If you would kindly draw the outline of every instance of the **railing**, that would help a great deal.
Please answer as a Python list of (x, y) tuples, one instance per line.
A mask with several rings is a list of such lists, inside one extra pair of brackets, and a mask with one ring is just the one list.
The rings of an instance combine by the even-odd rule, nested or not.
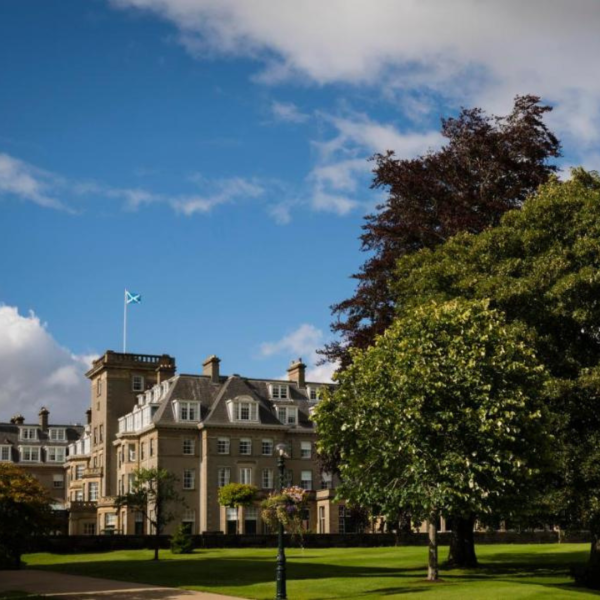
[(88, 468), (84, 470), (83, 475), (84, 478), (102, 477), (103, 469), (100, 467), (97, 467), (93, 468)]
[(174, 359), (167, 355), (151, 355), (127, 353), (120, 353), (109, 351), (104, 356), (104, 363), (116, 362), (121, 363), (133, 363), (153, 365), (158, 365), (159, 363), (172, 364), (174, 365)]
[(92, 501), (74, 500), (67, 503), (69, 510), (74, 511), (89, 511), (96, 510), (97, 506), (97, 501)]

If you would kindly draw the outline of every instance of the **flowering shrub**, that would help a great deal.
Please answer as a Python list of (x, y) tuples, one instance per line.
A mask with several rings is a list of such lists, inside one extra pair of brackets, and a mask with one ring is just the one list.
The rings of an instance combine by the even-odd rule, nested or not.
[(302, 534), (302, 514), (307, 502), (306, 491), (298, 486), (292, 486), (271, 494), (262, 504), (262, 519), (270, 529), (276, 530), (280, 522), (286, 531), (292, 534)]

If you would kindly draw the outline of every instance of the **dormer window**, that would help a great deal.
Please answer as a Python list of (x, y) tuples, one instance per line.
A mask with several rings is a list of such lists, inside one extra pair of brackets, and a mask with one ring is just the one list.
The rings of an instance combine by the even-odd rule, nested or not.
[(37, 432), (37, 428), (33, 427), (34, 428), (26, 427), (22, 427), (20, 430), (20, 439), (25, 440), (37, 440), (38, 438)]
[(47, 462), (60, 463), (65, 462), (65, 447), (46, 447), (46, 458)]
[(0, 462), (8, 462), (12, 461), (11, 452), (11, 446), (7, 445), (4, 445), (0, 446)]
[(321, 394), (321, 387), (319, 386), (309, 386), (308, 390), (309, 400), (312, 402), (316, 402), (320, 400)]
[(196, 422), (200, 420), (200, 403), (197, 401), (191, 401), (177, 400), (173, 403), (176, 415), (178, 421)]
[(230, 420), (234, 422), (259, 422), (258, 411), (258, 403), (250, 398), (241, 398), (234, 400), (229, 400), (227, 404), (229, 416)]
[(294, 406), (277, 406), (276, 409), (278, 418), (281, 423), (285, 425), (297, 425), (298, 421), (298, 408)]
[(66, 432), (64, 428), (50, 428), (49, 431), (49, 436), (50, 440), (55, 441), (65, 441), (66, 439)]
[(271, 399), (276, 400), (285, 400), (289, 399), (289, 386), (286, 384), (270, 384)]

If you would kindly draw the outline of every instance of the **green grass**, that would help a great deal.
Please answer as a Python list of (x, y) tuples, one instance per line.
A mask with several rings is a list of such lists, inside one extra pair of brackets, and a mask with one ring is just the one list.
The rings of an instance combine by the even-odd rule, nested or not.
[[(367, 600), (411, 598), (527, 600), (540, 598), (573, 599), (597, 598), (600, 593), (575, 587), (569, 576), (569, 566), (586, 562), (589, 546), (580, 544), (549, 545), (494, 545), (477, 547), (481, 569), (465, 571), (441, 571), (442, 583), (430, 584), (425, 581), (427, 549), (422, 547), (323, 549), (288, 549), (288, 595), (291, 600), (361, 599)], [(193, 555), (175, 555), (162, 550), (160, 564), (151, 561), (152, 551), (121, 551), (108, 553), (68, 555), (36, 554), (26, 556), (25, 560), (29, 567), (54, 570), (68, 573), (220, 593), (247, 598), (271, 600), (274, 596), (275, 549), (225, 549), (221, 550), (197, 550)], [(442, 547), (440, 556), (444, 556), (448, 549)]]

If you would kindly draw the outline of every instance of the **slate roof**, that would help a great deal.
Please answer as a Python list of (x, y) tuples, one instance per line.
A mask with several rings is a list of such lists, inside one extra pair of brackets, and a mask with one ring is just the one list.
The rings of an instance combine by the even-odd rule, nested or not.
[[(316, 403), (309, 401), (308, 388), (299, 388), (296, 383), (288, 381), (244, 378), (238, 375), (220, 378), (219, 383), (213, 383), (209, 376), (180, 374), (170, 379), (169, 390), (161, 400), (159, 408), (153, 418), (153, 423), (168, 425), (175, 423), (173, 404), (176, 400), (200, 402), (200, 421), (206, 424), (217, 425), (231, 424), (227, 410), (227, 401), (242, 396), (249, 396), (258, 403), (260, 425), (291, 427), (280, 423), (275, 411), (276, 404), (298, 407), (298, 422), (297, 429), (313, 429), (313, 424), (309, 417), (309, 409)], [(269, 383), (282, 383), (289, 386), (289, 399), (281, 401), (270, 399)], [(306, 386), (319, 387), (327, 384), (307, 382)], [(251, 422), (237, 423), (240, 426), (255, 425)]]

